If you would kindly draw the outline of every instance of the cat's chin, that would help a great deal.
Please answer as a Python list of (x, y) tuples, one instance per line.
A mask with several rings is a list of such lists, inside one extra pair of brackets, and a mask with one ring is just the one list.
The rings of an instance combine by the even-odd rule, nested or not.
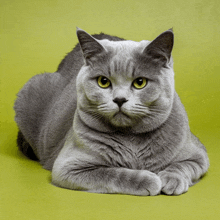
[(126, 127), (131, 127), (133, 124), (133, 120), (126, 114), (122, 112), (117, 112), (117, 114), (116, 112), (111, 120), (111, 122), (113, 126), (125, 128)]

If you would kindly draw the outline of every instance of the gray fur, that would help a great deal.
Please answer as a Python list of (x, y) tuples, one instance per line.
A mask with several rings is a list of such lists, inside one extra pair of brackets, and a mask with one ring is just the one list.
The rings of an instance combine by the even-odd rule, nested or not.
[[(129, 41), (103, 34), (91, 36), (81, 29), (77, 29), (77, 35), (80, 43), (63, 60), (55, 73), (47, 73), (35, 76), (27, 83), (19, 93), (15, 105), (16, 115), (15, 119), (21, 132), (46, 170), (52, 170), (52, 183), (61, 187), (99, 193), (119, 193), (137, 195), (156, 195), (160, 193), (180, 195), (185, 192), (205, 174), (209, 166), (209, 162), (205, 148), (200, 142), (190, 131), (186, 112), (174, 88), (174, 80), (173, 63), (171, 55), (174, 36), (172, 30), (165, 31), (152, 42), (146, 41), (137, 42)], [(101, 74), (111, 80), (111, 86), (105, 89), (98, 87), (97, 79)], [(144, 77), (148, 79), (146, 87), (140, 89), (135, 89), (132, 83), (139, 77)], [(120, 105), (112, 100), (126, 100)]]

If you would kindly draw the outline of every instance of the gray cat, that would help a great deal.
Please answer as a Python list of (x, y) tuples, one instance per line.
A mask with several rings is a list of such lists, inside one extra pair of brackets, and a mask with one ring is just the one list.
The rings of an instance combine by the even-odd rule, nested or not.
[(156, 195), (161, 193), (177, 195), (184, 193), (205, 174), (209, 166), (209, 162), (205, 147), (190, 131), (187, 115), (174, 87), (173, 61), (171, 55), (173, 44), (174, 35), (172, 30), (165, 31), (151, 42), (145, 40), (140, 42), (128, 41), (120, 38), (102, 34), (92, 36), (80, 29), (76, 29), (79, 43), (63, 60), (55, 73), (46, 73), (35, 76), (22, 88), (15, 103), (16, 121), (19, 127), (18, 144), (23, 153), (33, 159), (38, 159), (45, 169), (52, 170), (52, 183), (57, 186), (65, 188), (98, 193), (118, 193), (136, 195)]

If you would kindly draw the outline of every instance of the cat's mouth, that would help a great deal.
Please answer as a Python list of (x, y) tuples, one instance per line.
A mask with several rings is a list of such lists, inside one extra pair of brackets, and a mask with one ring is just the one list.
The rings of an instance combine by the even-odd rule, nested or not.
[(124, 127), (131, 126), (132, 120), (130, 116), (124, 112), (120, 110), (114, 114), (112, 119), (112, 123), (117, 126), (120, 127)]
[(122, 112), (121, 108), (119, 108), (119, 111), (114, 114), (113, 117), (125, 117), (130, 118), (130, 116), (123, 111)]

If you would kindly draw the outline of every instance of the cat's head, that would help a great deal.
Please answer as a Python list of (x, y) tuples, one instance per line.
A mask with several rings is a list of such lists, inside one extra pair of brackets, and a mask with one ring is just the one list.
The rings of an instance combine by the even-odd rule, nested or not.
[(136, 42), (132, 41), (120, 41), (98, 40), (93, 37), (81, 29), (77, 29), (77, 34), (85, 62), (77, 77), (77, 110), (80, 117), (88, 126), (101, 131), (125, 130), (129, 130), (136, 133), (140, 133), (150, 131), (161, 125), (169, 116), (172, 106), (174, 94), (174, 81), (173, 62), (171, 56), (174, 36), (172, 30), (165, 31), (151, 42), (147, 41)]

